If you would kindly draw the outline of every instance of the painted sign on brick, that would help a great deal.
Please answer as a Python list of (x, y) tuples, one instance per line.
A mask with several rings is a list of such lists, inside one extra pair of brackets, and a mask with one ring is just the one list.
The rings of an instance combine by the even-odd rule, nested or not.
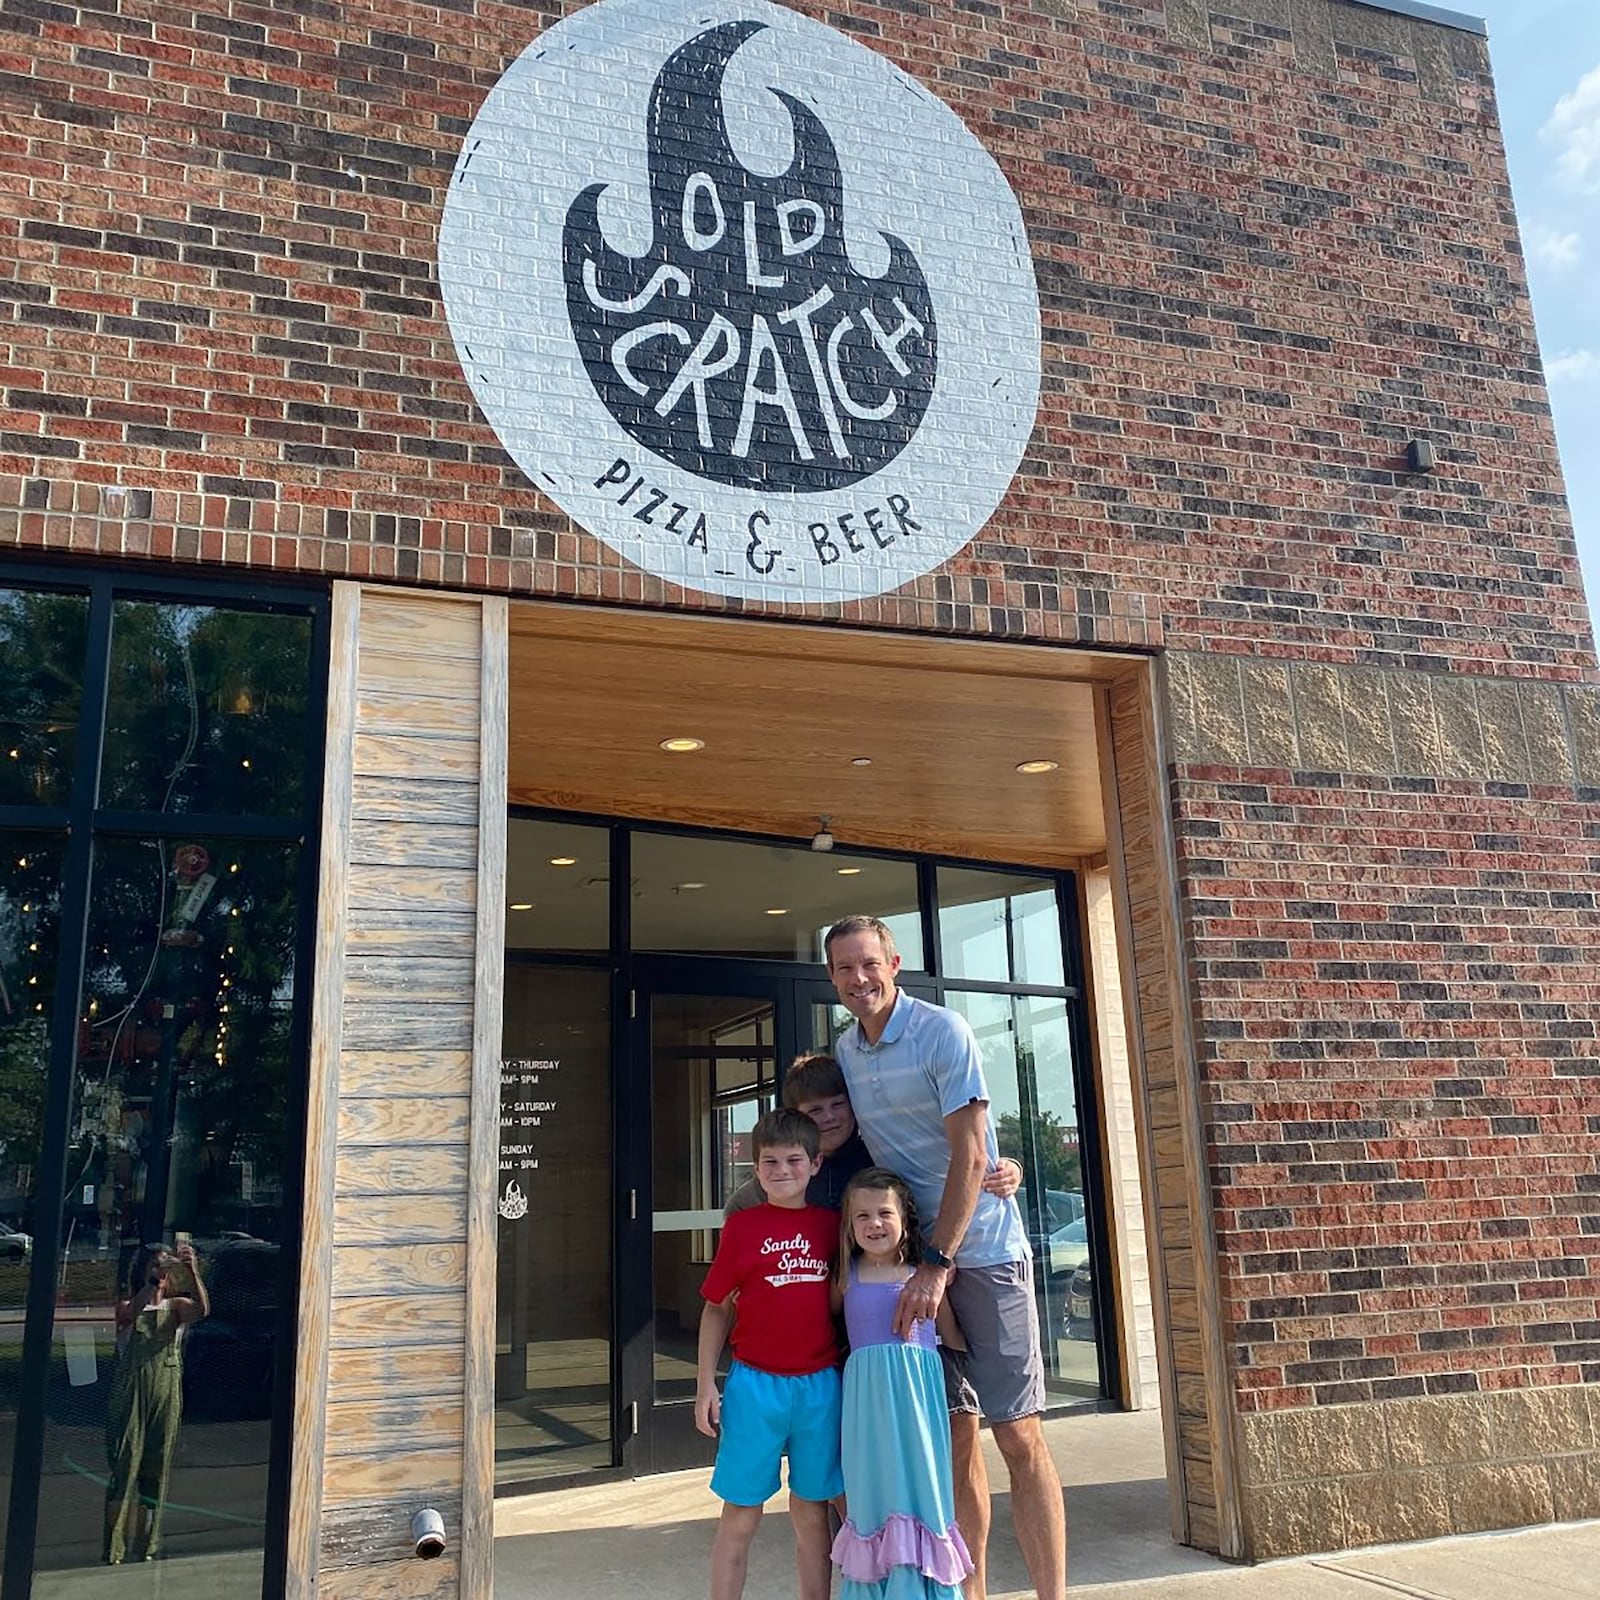
[(601, 0), (540, 36), (506, 72), (480, 109), (456, 166), (440, 234), (440, 277), (456, 349), (480, 406), (523, 472), (582, 525), (641, 568), (695, 590), (800, 603), (861, 597), (891, 590), (955, 556), (990, 516), (1011, 482), (1034, 424), (1040, 374), (1038, 298), (1021, 213), (1001, 170), (957, 116), (917, 81), (846, 35), (767, 3), (688, 5), (676, 0)]

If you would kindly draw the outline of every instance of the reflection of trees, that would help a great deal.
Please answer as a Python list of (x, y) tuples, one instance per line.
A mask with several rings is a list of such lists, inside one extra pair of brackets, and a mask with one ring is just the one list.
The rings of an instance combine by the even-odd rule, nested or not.
[(0, 590), (0, 685), (4, 685), (4, 708), (0, 715), (0, 804), (64, 804), (80, 710), (88, 608), (86, 597), (42, 592)]
[(1029, 1175), (1030, 1192), (1042, 1193), (1045, 1189), (1082, 1190), (1082, 1168), (1080, 1151), (1066, 1148), (1065, 1139), (1069, 1134), (1076, 1141), (1077, 1129), (1051, 1110), (1036, 1110), (1030, 1119), (1019, 1113), (1005, 1113), (997, 1121), (997, 1136), (1000, 1153), (1018, 1160)]
[[(78, 1185), (111, 1182), (123, 1207), (143, 1191), (143, 1232), (152, 1237), (170, 1227), (236, 1227), (242, 1219), (225, 1214), (235, 1188), (237, 1162), (252, 1161), (275, 1186), (285, 1153), (298, 847), (208, 841), (205, 871), (186, 874), (174, 866), (174, 847), (116, 840), (97, 849), (87, 997), (95, 1012), (82, 1029), (79, 1059), (79, 1097), (69, 1164), (68, 1203)], [(192, 918), (185, 910), (202, 891), (205, 903)]]
[(307, 617), (124, 601), (115, 606), (101, 794), (103, 804), (142, 809), (280, 815), (297, 811), (302, 802), (311, 631)]

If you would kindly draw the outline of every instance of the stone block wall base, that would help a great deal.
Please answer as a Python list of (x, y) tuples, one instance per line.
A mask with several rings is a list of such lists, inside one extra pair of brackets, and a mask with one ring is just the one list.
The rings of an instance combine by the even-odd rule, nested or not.
[(1243, 1475), (1246, 1555), (1253, 1560), (1600, 1516), (1600, 1387), (1572, 1386), (1439, 1396), (1250, 1414), (1239, 1419), (1239, 1457)]

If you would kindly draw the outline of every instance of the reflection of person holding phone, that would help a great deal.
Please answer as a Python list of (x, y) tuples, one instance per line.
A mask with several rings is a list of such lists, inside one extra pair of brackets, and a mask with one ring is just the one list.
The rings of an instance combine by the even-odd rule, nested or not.
[[(155, 1558), (159, 1552), (161, 1521), (181, 1416), (182, 1396), (182, 1331), (208, 1314), (209, 1302), (192, 1246), (184, 1241), (173, 1254), (160, 1245), (144, 1245), (135, 1257), (127, 1298), (118, 1302), (115, 1311), (118, 1354), (108, 1406), (107, 1432), (108, 1476), (103, 1560), (112, 1563)], [(187, 1281), (176, 1294), (175, 1270), (181, 1268)]]

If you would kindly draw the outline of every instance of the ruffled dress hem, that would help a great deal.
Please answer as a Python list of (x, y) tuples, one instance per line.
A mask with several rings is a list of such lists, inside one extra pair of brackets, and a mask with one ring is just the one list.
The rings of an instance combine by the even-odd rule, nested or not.
[(872, 1534), (862, 1534), (849, 1519), (841, 1528), (832, 1546), (832, 1558), (846, 1580), (864, 1584), (882, 1583), (895, 1568), (915, 1568), (924, 1577), (942, 1585), (957, 1586), (973, 1572), (973, 1562), (958, 1527), (953, 1524), (943, 1533), (935, 1532), (910, 1514), (894, 1513)]

